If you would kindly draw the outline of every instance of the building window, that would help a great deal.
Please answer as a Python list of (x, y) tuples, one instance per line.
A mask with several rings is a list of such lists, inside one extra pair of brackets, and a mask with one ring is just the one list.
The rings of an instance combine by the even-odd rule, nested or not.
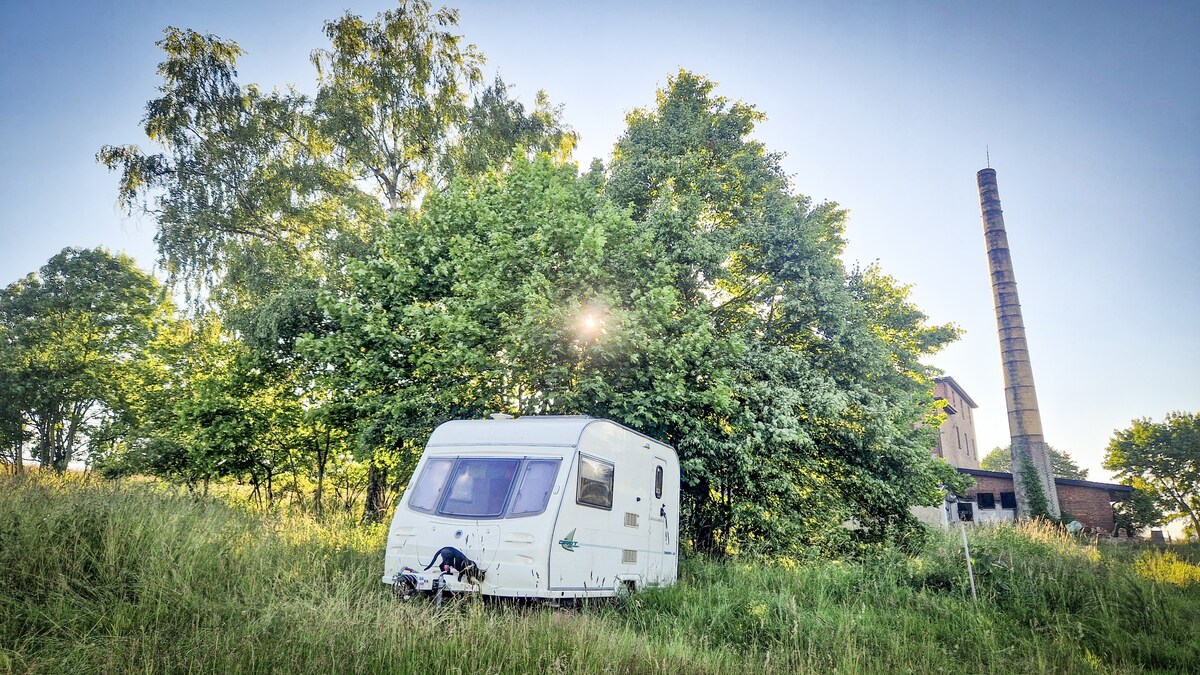
[(959, 501), (957, 504), (957, 508), (958, 520), (966, 522), (972, 522), (973, 520), (974, 510), (971, 502)]
[(1016, 509), (1017, 507), (1015, 492), (1001, 492), (1001, 508), (1006, 509)]
[(962, 449), (963, 445), (962, 441), (962, 437), (959, 429), (957, 427), (955, 428), (958, 447), (960, 449)]
[(995, 509), (995, 495), (992, 493), (980, 493), (976, 495), (978, 508), (983, 509)]

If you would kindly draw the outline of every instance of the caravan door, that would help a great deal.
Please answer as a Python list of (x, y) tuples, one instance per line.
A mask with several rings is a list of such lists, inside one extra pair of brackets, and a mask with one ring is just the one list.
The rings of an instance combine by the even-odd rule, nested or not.
[(665, 500), (667, 488), (666, 461), (656, 456), (654, 460), (654, 470), (650, 478), (653, 482), (652, 491), (653, 498), (649, 500), (647, 557), (648, 561), (647, 580), (652, 586), (665, 582), (663, 568), (665, 551), (670, 551), (667, 513)]

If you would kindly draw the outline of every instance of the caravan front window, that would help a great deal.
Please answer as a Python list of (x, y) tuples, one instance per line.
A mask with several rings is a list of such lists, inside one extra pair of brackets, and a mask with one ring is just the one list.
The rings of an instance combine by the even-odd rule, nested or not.
[(529, 516), (538, 514), (544, 511), (548, 503), (561, 460), (531, 460), (526, 462), (521, 474), (521, 479), (511, 507), (509, 512), (510, 516)]
[(454, 462), (454, 459), (431, 459), (426, 464), (419, 478), (413, 486), (408, 506), (418, 511), (431, 512), (435, 509), (440, 499), (447, 477)]
[(535, 516), (546, 510), (562, 460), (557, 458), (500, 458), (453, 457), (429, 459), (410, 488), (409, 507), (417, 511), (464, 519)]
[(521, 460), (490, 458), (486, 459), (460, 458), (450, 480), (450, 488), (438, 512), (443, 515), (480, 518), (498, 517), (502, 515)]

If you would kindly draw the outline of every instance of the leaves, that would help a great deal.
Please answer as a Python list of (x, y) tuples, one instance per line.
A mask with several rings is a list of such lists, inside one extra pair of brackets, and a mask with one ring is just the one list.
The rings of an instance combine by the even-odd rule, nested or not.
[[(1047, 445), (1052, 468), (1055, 477), (1082, 480), (1086, 480), (1088, 471), (1080, 467), (1067, 453), (1058, 450), (1052, 446)], [(991, 471), (1012, 473), (1012, 458), (1010, 446), (995, 448), (980, 460), (980, 468)]]
[(34, 457), (60, 472), (81, 452), (90, 435), (117, 413), (120, 401), (138, 389), (135, 368), (170, 310), (162, 288), (123, 254), (115, 256), (102, 249), (66, 249), (50, 259), (40, 271), (8, 286), (0, 296), (0, 342), (4, 347), (4, 375), (14, 386), (7, 393), (9, 414), (18, 413), (21, 429), (8, 432), (21, 436), (27, 424), (35, 439)]
[[(349, 13), (324, 25), (329, 47), (312, 52), (319, 90), (314, 99), (237, 82), (237, 44), (191, 31), (167, 29), (161, 96), (147, 106), (146, 133), (161, 151), (150, 155), (133, 146), (105, 147), (97, 158), (122, 174), (119, 199), (156, 215), (160, 252), (173, 281), (193, 290), (194, 306), (217, 309), (221, 338), (195, 342), (197, 359), (215, 370), (188, 370), (170, 407), (176, 425), (141, 444), (184, 481), (229, 474), (265, 487), (268, 502), (279, 463), (308, 462), (322, 478), (328, 458), (352, 448), (369, 464), (370, 504), (381, 508), (383, 488), (405, 480), (429, 431), (442, 420), (491, 414), (583, 413), (612, 418), (676, 446), (684, 463), (685, 534), (700, 551), (733, 553), (750, 547), (780, 551), (902, 538), (913, 525), (908, 506), (940, 500), (940, 489), (961, 479), (929, 455), (934, 430), (920, 425), (934, 410), (929, 369), (919, 361), (958, 336), (954, 325), (928, 325), (903, 285), (874, 267), (847, 271), (841, 262), (847, 213), (835, 203), (816, 203), (794, 192), (775, 155), (752, 137), (762, 112), (716, 94), (716, 83), (683, 70), (671, 78), (652, 107), (632, 112), (608, 170), (597, 161), (583, 177), (567, 160), (577, 137), (543, 91), (528, 111), (499, 77), (482, 89), (482, 55), (454, 31), (459, 15), (421, 0), (407, 0), (369, 20)], [(841, 524), (851, 519), (862, 526), (853, 536)]]
[(439, 160), (455, 128), (467, 119), (467, 91), (481, 80), (482, 55), (471, 45), (463, 45), (461, 37), (443, 28), (458, 24), (458, 12), (444, 7), (434, 12), (427, 0), (403, 0), (398, 9), (385, 11), (369, 22), (351, 13), (324, 25), (332, 48), (313, 52), (312, 61), (317, 70), (320, 87), (315, 104), (321, 127), (337, 147), (339, 159), (353, 172), (374, 181), (389, 208), (395, 211), (410, 204), (429, 188)]
[(1119, 480), (1151, 495), (1156, 505), (1166, 516), (1168, 520), (1187, 519), (1193, 532), (1200, 532), (1200, 415), (1178, 411), (1168, 414), (1163, 422), (1155, 422), (1147, 418), (1135, 420), (1130, 428), (1115, 432), (1106, 451), (1104, 468), (1114, 472)]

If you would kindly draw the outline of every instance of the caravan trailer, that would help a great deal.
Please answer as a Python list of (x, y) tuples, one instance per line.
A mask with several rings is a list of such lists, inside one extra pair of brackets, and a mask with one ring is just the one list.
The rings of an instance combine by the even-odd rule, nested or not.
[[(387, 541), (383, 582), (410, 591), (469, 591), (491, 596), (518, 598), (606, 598), (647, 586), (670, 585), (678, 579), (680, 471), (675, 449), (612, 421), (584, 416), (528, 416), (515, 419), (497, 415), (499, 419), (450, 421), (435, 429), (396, 510)], [(440, 573), (439, 565), (430, 566), (437, 552), (445, 547), (455, 547), (485, 572), (482, 582)]]

